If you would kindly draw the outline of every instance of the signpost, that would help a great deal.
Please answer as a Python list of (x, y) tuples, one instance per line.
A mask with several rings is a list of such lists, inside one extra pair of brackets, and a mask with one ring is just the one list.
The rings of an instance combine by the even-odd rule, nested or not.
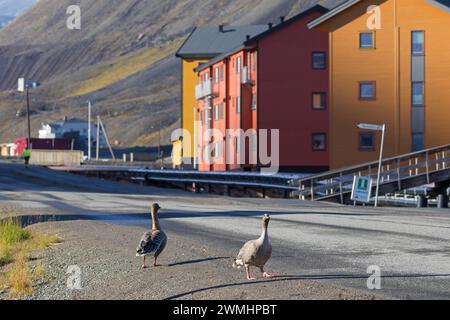
[(381, 173), (383, 156), (384, 146), (385, 134), (386, 130), (386, 126), (385, 124), (381, 125), (369, 124), (362, 123), (357, 125), (358, 128), (363, 130), (380, 131), (382, 132), (382, 137), (380, 151), (379, 165), (377, 179), (376, 193), (375, 200), (375, 207), (378, 207), (379, 190), (381, 179)]
[(369, 203), (371, 199), (373, 181), (372, 181), (371, 177), (367, 177), (355, 176), (354, 179), (352, 191), (351, 200), (354, 201), (366, 203)]

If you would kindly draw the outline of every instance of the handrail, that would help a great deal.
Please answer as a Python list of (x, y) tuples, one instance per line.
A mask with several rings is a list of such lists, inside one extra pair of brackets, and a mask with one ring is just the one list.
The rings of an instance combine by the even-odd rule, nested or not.
[[(342, 173), (344, 175), (353, 173), (359, 171), (365, 171), (369, 167), (378, 166), (380, 161), (373, 161), (367, 163), (356, 165), (334, 170), (324, 173), (299, 179), (294, 181), (300, 185), (305, 181), (320, 180), (324, 180), (327, 178), (332, 178)], [(389, 158), (383, 159), (382, 164), (383, 165), (391, 163), (395, 161), (400, 161), (400, 162), (417, 158), (423, 155), (428, 155), (431, 153), (438, 153), (442, 151), (446, 151), (450, 150), (450, 144), (448, 144), (443, 146), (431, 148), (416, 152), (411, 153)]]

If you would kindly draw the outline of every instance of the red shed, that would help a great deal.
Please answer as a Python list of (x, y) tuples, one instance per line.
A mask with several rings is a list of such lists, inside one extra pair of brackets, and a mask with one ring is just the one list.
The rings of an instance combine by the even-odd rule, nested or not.
[[(71, 139), (61, 139), (63, 138), (55, 139), (45, 139), (31, 138), (31, 149), (38, 150), (71, 150), (72, 143)], [(17, 146), (15, 150), (15, 155), (18, 156), (22, 155), (23, 152), (27, 145), (27, 138), (20, 138), (13, 141), (16, 146)]]

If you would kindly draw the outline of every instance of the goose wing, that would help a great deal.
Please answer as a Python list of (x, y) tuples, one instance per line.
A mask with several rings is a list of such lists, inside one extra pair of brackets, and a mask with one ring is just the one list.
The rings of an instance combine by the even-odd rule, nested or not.
[(137, 248), (137, 255), (146, 255), (155, 253), (159, 251), (164, 245), (166, 241), (166, 236), (163, 232), (159, 231), (153, 231), (149, 232), (146, 232), (141, 239), (141, 240)]
[(258, 246), (259, 248), (257, 241), (253, 240), (246, 243), (241, 249), (235, 261), (239, 264), (251, 264), (255, 259), (256, 255), (258, 251)]

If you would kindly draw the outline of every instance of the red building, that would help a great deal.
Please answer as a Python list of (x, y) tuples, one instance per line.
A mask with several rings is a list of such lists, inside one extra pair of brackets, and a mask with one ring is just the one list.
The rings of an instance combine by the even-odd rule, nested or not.
[[(30, 142), (32, 150), (71, 150), (72, 140), (70, 139), (43, 139), (31, 138)], [(16, 146), (15, 153), (16, 156), (21, 156), (23, 152), (27, 146), (28, 138), (21, 138), (13, 141)]]
[[(307, 24), (328, 11), (324, 7), (316, 6), (286, 21), (282, 17), (279, 25), (272, 26), (265, 32), (253, 38), (249, 37), (243, 45), (196, 68), (201, 83), (197, 86), (196, 97), (199, 101), (198, 120), (201, 124), (197, 130), (197, 153), (212, 154), (212, 161), (206, 161), (204, 156), (199, 158), (199, 171), (217, 171), (241, 169), (248, 169), (267, 166), (261, 160), (259, 144), (251, 146), (248, 139), (239, 141), (235, 138), (227, 139), (226, 130), (242, 129), (247, 132), (252, 129), (257, 133), (257, 141), (261, 139), (262, 130), (279, 130), (279, 166), (281, 171), (322, 171), (329, 168), (328, 140), (329, 116), (327, 104), (328, 92), (328, 35), (322, 31), (308, 29)], [(222, 133), (206, 139), (203, 135), (206, 129), (215, 129)], [(246, 160), (237, 162), (238, 150), (244, 141), (245, 148), (241, 153)], [(250, 159), (253, 150), (258, 156), (255, 162)], [(273, 148), (269, 145), (269, 154)]]

